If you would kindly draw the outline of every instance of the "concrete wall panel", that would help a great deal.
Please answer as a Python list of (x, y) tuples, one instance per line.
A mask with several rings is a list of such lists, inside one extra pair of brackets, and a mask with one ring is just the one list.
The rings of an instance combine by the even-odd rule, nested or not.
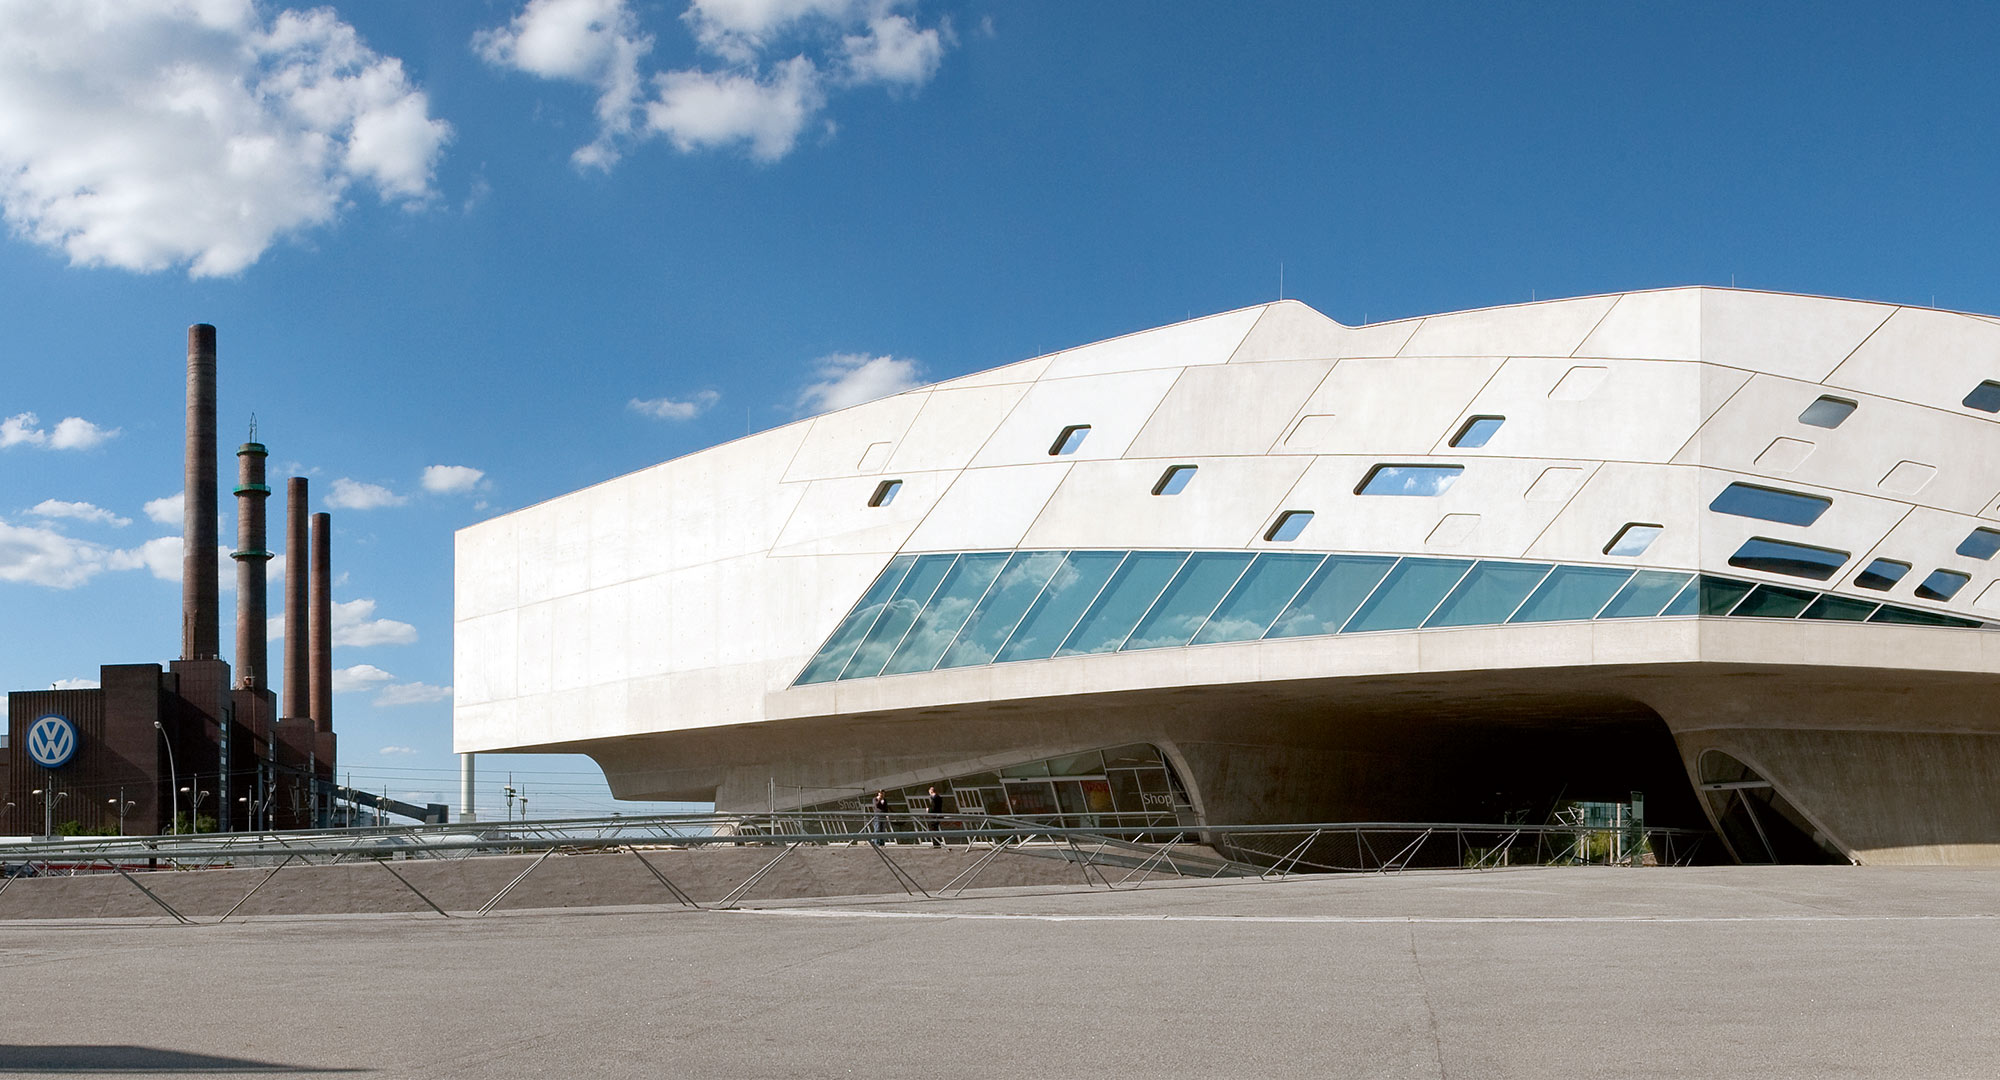
[(1157, 369), (1038, 382), (1025, 396), (974, 459), (974, 467), (1044, 463), (1055, 459), (1050, 450), (1064, 429), (1073, 425), (1089, 425), (1091, 429), (1080, 448), (1066, 460), (1097, 460), (1122, 457), (1181, 372), (1179, 368)]
[[(1502, 362), (1496, 357), (1406, 358), (1342, 360), (1301, 407), (1273, 453), (1382, 453), (1423, 454), (1449, 434), (1456, 418)], [(1330, 421), (1305, 422), (1307, 417), (1332, 417)]]
[(1673, 289), (1653, 292), (1632, 293), (1622, 296), (1573, 354), (1579, 357), (1621, 358), (1693, 361), (1701, 359), (1701, 289)]
[(2000, 325), (1952, 313), (1914, 308), (1899, 308), (1833, 372), (1824, 378), (1827, 385), (1943, 409), (1999, 427), (1994, 414), (1964, 407), (1963, 399), (1984, 380), (2000, 380)]
[(1144, 458), (1185, 456), (1260, 455), (1279, 444), (1304, 401), (1322, 382), (1335, 363), (1327, 359), (1187, 368), (1126, 452), (1127, 456)]
[(1888, 305), (1781, 294), (1704, 289), (1702, 293), (1702, 359), (1710, 363), (1817, 382), (1833, 371), (1896, 310)]
[(1265, 306), (1262, 315), (1230, 359), (1230, 363), (1240, 363), (1285, 360), (1331, 359), (1339, 356), (1350, 329), (1296, 301), (1281, 301)]
[(1543, 302), (1427, 317), (1400, 352), (1402, 356), (1450, 356), (1515, 355), (1568, 356), (1575, 352), (1617, 301), (1616, 295)]
[[(1139, 547), (1239, 548), (1249, 545), (1265, 527), (1272, 512), (1313, 460), (1310, 456), (1204, 458), (1080, 462), (1069, 473), (1020, 543), (1028, 548)], [(1198, 472), (1178, 495), (1150, 494), (1166, 468), (1175, 464), (1195, 464)]]
[(1046, 380), (1201, 364), (1227, 363), (1264, 311), (1263, 305), (1205, 317), (1165, 327), (1138, 332), (1055, 354), (1042, 377)]

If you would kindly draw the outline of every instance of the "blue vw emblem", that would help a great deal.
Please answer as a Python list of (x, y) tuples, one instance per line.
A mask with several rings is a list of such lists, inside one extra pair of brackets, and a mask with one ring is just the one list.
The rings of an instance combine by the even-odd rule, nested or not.
[(26, 731), (26, 744), (29, 757), (37, 764), (50, 769), (60, 768), (71, 760), (78, 748), (78, 735), (75, 726), (65, 717), (50, 713), (37, 719)]

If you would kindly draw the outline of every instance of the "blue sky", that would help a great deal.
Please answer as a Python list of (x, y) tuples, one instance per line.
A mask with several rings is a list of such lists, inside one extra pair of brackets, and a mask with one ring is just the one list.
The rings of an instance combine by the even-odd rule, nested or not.
[[(361, 786), (456, 802), (450, 735), (452, 530), (487, 517), (824, 408), (1172, 321), (1273, 299), (1282, 290), (1347, 323), (1561, 296), (1704, 282), (2000, 312), (1995, 195), (2000, 20), (1982, 5), (1400, 5), (824, 0), (345, 2), (311, 10), (278, 3), (0, 0), (0, 429), (0, 686), (25, 689), (94, 676), (99, 663), (168, 660), (178, 652), (177, 523), (184, 326), (219, 326), (224, 462), (255, 412), (277, 477), (302, 473), (335, 520), (342, 764)], [(586, 758), (486, 761), (481, 800), (493, 812), (510, 766), (542, 815), (610, 808)]]

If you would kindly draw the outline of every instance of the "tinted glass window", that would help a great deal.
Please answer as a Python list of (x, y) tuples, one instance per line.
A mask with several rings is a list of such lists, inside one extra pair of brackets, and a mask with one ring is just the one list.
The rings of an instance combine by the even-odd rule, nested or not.
[(1068, 455), (1075, 453), (1080, 447), (1091, 429), (1089, 425), (1074, 425), (1063, 428), (1048, 452), (1052, 456)]
[(1836, 428), (1856, 410), (1856, 403), (1852, 401), (1823, 395), (1806, 408), (1798, 417), (1800, 422), (1813, 426), (1830, 429)]
[(1627, 523), (1604, 548), (1604, 554), (1625, 557), (1635, 557), (1644, 553), (1663, 531), (1662, 526), (1654, 524)]
[(1957, 554), (1983, 560), (1990, 559), (1996, 552), (2000, 552), (2000, 531), (1986, 528), (1975, 528), (1956, 549)]
[(895, 595), (869, 632), (840, 676), (842, 680), (878, 675), (890, 656), (957, 559), (955, 555), (928, 555), (920, 557), (899, 586)]
[(1847, 560), (1850, 553), (1761, 537), (1754, 537), (1747, 541), (1728, 559), (1729, 565), (1741, 568), (1824, 581), (1833, 576)]
[(1969, 575), (1961, 572), (1943, 569), (1936, 569), (1915, 589), (1915, 595), (1920, 598), (1939, 601), (1949, 601), (1969, 580)]
[(899, 480), (887, 480), (878, 484), (868, 503), (872, 507), (877, 507), (889, 505), (899, 492), (903, 482)]
[(1181, 492), (1196, 473), (1197, 465), (1176, 465), (1168, 468), (1162, 475), (1152, 490), (1153, 495), (1175, 495)]
[(1852, 584), (1858, 587), (1874, 590), (1885, 591), (1894, 587), (1911, 568), (1910, 564), (1891, 560), (1878, 558), (1874, 560), (1854, 578)]
[(1991, 413), (2000, 412), (2000, 382), (1988, 380), (1981, 383), (1963, 399), (1964, 406), (1977, 410)]
[(1071, 552), (1060, 569), (1056, 571), (1019, 626), (997, 655), (997, 662), (1048, 658), (1053, 654), (1124, 558), (1124, 552)]
[(858, 601), (796, 681), (800, 684), (833, 681), (850, 659), (861, 640), (879, 616), (912, 564), (916, 561), (914, 556), (905, 555), (894, 558)]
[(901, 674), (932, 669), (964, 625), (974, 607), (986, 592), (1008, 560), (1006, 553), (964, 554), (951, 569), (883, 670), (883, 674)]
[(1188, 557), (1187, 552), (1134, 552), (1124, 562), (1098, 599), (1055, 655), (1061, 656), (1116, 651)]
[(1737, 482), (1726, 487), (1709, 506), (1715, 512), (1801, 526), (1813, 525), (1831, 504), (1831, 499)]
[(1765, 584), (1758, 586), (1729, 613), (1733, 617), (1794, 618), (1806, 609), (1815, 598), (1815, 593)]
[(1419, 626), (1451, 588), (1462, 578), (1471, 564), (1470, 560), (1422, 559), (1405, 559), (1387, 575), (1381, 584), (1343, 628), (1343, 632), (1358, 632), (1405, 629)]
[(1507, 618), (1552, 568), (1547, 564), (1478, 562), (1423, 625), (1430, 627), (1493, 625), (1505, 622)]
[(1187, 645), (1207, 620), (1218, 603), (1236, 582), (1252, 559), (1249, 553), (1198, 553), (1192, 555), (1122, 647), (1129, 650)]
[(1265, 535), (1265, 541), (1288, 542), (1297, 539), (1314, 516), (1311, 510), (1289, 510), (1282, 513)]
[(1477, 448), (1485, 446), (1504, 423), (1505, 418), (1500, 416), (1476, 416), (1469, 418), (1450, 442), (1451, 447)]
[(1867, 619), (1878, 607), (1878, 603), (1826, 595), (1821, 595), (1802, 613), (1801, 618), (1810, 620), (1861, 621)]
[(1977, 620), (1960, 618), (1933, 612), (1888, 606), (1884, 606), (1869, 618), (1868, 622), (1969, 628), (1981, 626)]
[(1681, 591), (1693, 575), (1685, 573), (1658, 571), (1638, 571), (1600, 612), (1597, 617), (1611, 619), (1652, 617), (1658, 615), (1667, 603)]
[(1397, 561), (1394, 557), (1333, 555), (1328, 557), (1273, 625), (1267, 637), (1278, 638), (1336, 633)]
[(1633, 570), (1617, 568), (1568, 566), (1556, 568), (1528, 599), (1510, 621), (1514, 623), (1592, 619), (1632, 576)]
[(1198, 644), (1254, 640), (1262, 637), (1302, 585), (1324, 559), (1318, 555), (1267, 552), (1260, 554), (1235, 585), (1194, 640)]
[(1053, 574), (1065, 561), (1064, 551), (1015, 552), (992, 587), (976, 607), (967, 623), (938, 666), (946, 668), (989, 663)]
[(1355, 490), (1358, 495), (1385, 496), (1410, 496), (1429, 497), (1444, 494), (1464, 470), (1462, 465), (1404, 465), (1384, 464), (1373, 467)]

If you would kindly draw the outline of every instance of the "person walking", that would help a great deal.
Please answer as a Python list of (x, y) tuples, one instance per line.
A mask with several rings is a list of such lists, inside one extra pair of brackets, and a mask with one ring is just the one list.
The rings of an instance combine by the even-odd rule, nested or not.
[[(875, 794), (872, 804), (872, 814), (869, 825), (869, 831), (873, 833), (884, 833), (888, 831), (888, 802), (885, 791), (879, 791)], [(870, 841), (878, 848), (882, 846), (883, 842), (879, 837)]]
[(928, 810), (930, 817), (930, 827), (933, 835), (932, 846), (943, 847), (941, 833), (944, 808), (944, 797), (933, 784), (928, 790)]

